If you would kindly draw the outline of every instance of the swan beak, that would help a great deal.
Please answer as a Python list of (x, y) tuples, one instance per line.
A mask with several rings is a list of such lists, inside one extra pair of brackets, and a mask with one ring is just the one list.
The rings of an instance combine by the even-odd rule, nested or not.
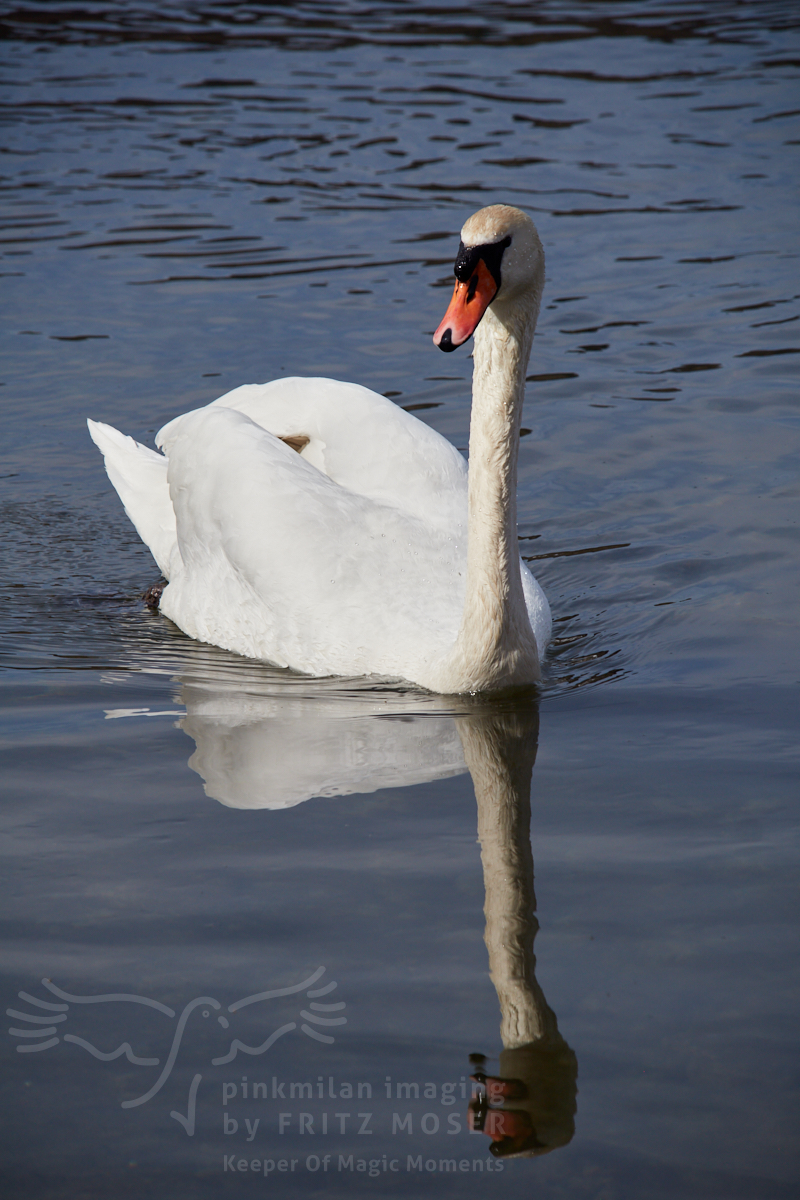
[(463, 282), (457, 279), (451, 301), (443, 319), (433, 336), (433, 341), (442, 351), (451, 352), (461, 345), (472, 335), (498, 290), (498, 285), (492, 273), (482, 259), (478, 259), (477, 266), (470, 278)]

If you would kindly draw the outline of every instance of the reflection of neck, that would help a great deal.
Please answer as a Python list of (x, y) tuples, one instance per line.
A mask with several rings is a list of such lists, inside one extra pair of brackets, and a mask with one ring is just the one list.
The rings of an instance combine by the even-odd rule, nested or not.
[(530, 835), (530, 787), (538, 730), (538, 717), (535, 711), (458, 719), (458, 726), (466, 762), (473, 779), (478, 809), (478, 827), (485, 886), (485, 940), (489, 954), (491, 978), (497, 992), (502, 1014), (501, 1036), (504, 1047), (510, 1049), (558, 1036), (556, 1021), (535, 978), (534, 940), (537, 930)]

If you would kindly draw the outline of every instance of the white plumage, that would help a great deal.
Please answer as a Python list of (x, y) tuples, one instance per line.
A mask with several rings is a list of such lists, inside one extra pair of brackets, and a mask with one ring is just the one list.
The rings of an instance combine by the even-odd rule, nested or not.
[[(468, 512), (479, 503), (470, 498), (466, 460), (446, 439), (387, 399), (359, 386), (328, 379), (290, 378), (236, 389), (205, 407), (174, 419), (156, 435), (163, 454), (150, 451), (109, 426), (89, 421), (89, 428), (129, 516), (168, 580), (159, 609), (192, 637), (244, 655), (317, 676), (373, 674), (407, 679), (437, 691), (462, 691), (527, 682), (538, 676), (538, 657), (550, 635), (550, 616), (546, 598), (513, 547), (526, 612), (511, 612), (511, 624), (488, 613), (482, 618), (503, 667), (487, 666), (486, 636), (474, 627), (466, 628)], [(519, 418), (519, 363), (515, 360), (499, 407), (514, 408), (513, 491)], [(515, 336), (496, 301), (478, 331), (491, 341)], [(501, 565), (493, 589), (499, 605), (513, 608), (518, 582), (509, 587)], [(471, 458), (475, 462), (477, 441), (494, 436), (476, 422), (474, 398)], [(512, 666), (520, 657), (507, 639), (529, 641), (525, 670)], [(503, 527), (515, 516), (514, 495), (499, 500), (513, 511), (493, 514)], [(299, 452), (280, 439), (287, 437), (308, 439)], [(477, 635), (476, 667), (466, 662)], [(479, 369), (479, 340), (476, 335), (476, 377)]]

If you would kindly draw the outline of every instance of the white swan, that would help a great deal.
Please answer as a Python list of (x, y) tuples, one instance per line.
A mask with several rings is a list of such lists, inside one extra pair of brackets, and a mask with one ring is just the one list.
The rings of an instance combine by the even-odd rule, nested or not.
[(453, 299), (433, 339), (442, 350), (453, 350), (475, 333), (469, 473), (464, 459), (447, 440), (382, 396), (359, 386), (331, 380), (291, 378), (237, 388), (209, 405), (170, 421), (155, 438), (163, 454), (152, 452), (105, 424), (87, 422), (126, 511), (168, 581), (159, 609), (192, 638), (315, 676), (376, 674), (404, 679), (443, 694), (498, 689), (536, 682), (552, 622), (546, 597), (518, 555), (516, 525), (516, 467), (525, 376), (544, 282), (544, 253), (533, 222), (519, 209), (495, 204), (474, 214), (462, 228)]

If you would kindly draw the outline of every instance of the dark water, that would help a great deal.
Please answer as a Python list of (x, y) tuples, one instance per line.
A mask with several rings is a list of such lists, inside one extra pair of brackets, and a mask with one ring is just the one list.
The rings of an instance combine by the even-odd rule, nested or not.
[[(3, 5), (2, 293), (4, 314), (2, 395), (4, 864), (3, 991), (16, 1034), (3, 1034), (4, 1194), (16, 1197), (287, 1195), (784, 1198), (797, 1195), (798, 471), (798, 22), (788, 3), (399, 3)], [(239, 384), (290, 374), (332, 375), (376, 388), (466, 448), (471, 364), (466, 352), (442, 358), (429, 343), (446, 303), (459, 227), (474, 209), (504, 199), (535, 216), (548, 256), (548, 286), (534, 349), (520, 452), (520, 535), (557, 620), (542, 694), (504, 705), (455, 701), (354, 681), (308, 682), (190, 642), (138, 599), (158, 572), (122, 512), (83, 423), (91, 415), (148, 442), (162, 422)], [(488, 1095), (467, 1122), (473, 1072)], [(295, 990), (238, 1007), (237, 1001), (277, 989)]]

